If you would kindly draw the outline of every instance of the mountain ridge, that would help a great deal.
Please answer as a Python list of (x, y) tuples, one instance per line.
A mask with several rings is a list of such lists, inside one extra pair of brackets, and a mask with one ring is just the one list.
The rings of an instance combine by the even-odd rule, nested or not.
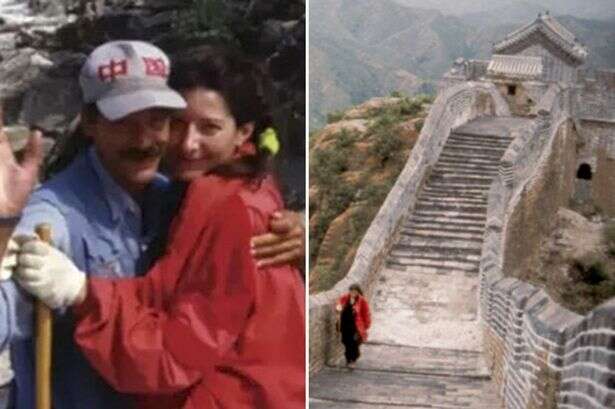
[[(400, 4), (400, 0), (382, 0), (376, 3), (368, 0), (312, 0), (310, 10), (310, 129), (323, 126), (327, 114), (358, 104), (373, 97), (387, 95), (394, 91), (400, 91), (409, 95), (434, 92), (436, 84), (456, 58), (485, 59), (490, 57), (493, 43), (515, 29), (531, 21), (542, 8), (533, 0), (522, 2), (496, 1), (494, 7), (483, 11), (469, 12), (462, 16), (446, 14), (437, 10), (411, 8)], [(590, 48), (589, 67), (609, 68), (615, 65), (615, 19), (603, 21), (565, 15), (556, 17)]]

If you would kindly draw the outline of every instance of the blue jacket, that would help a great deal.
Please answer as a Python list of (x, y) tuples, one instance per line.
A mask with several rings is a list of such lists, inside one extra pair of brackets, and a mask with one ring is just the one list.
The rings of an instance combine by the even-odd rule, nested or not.
[[(121, 188), (117, 185), (102, 165), (93, 147), (85, 151), (69, 167), (36, 190), (29, 201), (17, 230), (18, 233), (31, 233), (36, 225), (42, 222), (51, 223), (54, 245), (68, 255), (75, 263), (78, 268), (90, 275), (102, 277), (132, 277), (145, 272), (151, 261), (148, 248), (170, 217), (162, 214), (162, 205), (169, 187), (169, 182), (160, 175), (153, 181), (144, 198), (145, 206), (141, 207)], [(52, 361), (53, 403), (54, 409), (71, 409), (86, 408), (91, 409), (132, 408), (131, 397), (115, 392), (93, 370), (72, 341), (74, 324), (70, 312), (57, 311), (54, 315), (54, 340)], [(33, 344), (31, 336), (33, 318), (30, 298), (10, 281), (2, 283), (3, 295), (8, 301), (5, 338), (12, 341), (11, 354), (13, 369), (15, 373), (17, 409), (34, 409), (34, 367)]]

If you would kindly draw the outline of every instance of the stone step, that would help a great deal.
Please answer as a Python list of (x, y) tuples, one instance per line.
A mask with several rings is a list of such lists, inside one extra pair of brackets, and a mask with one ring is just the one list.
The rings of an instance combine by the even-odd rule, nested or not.
[(467, 240), (481, 242), (483, 241), (484, 231), (479, 229), (475, 229), (459, 228), (455, 229), (451, 228), (437, 227), (433, 228), (414, 224), (409, 225), (403, 225), (399, 233), (405, 237), (430, 238), (466, 239)]
[(444, 246), (439, 247), (415, 246), (396, 244), (392, 249), (386, 260), (403, 265), (409, 263), (413, 263), (419, 260), (430, 260), (435, 262), (456, 261), (454, 262), (465, 263), (465, 268), (471, 268), (476, 266), (480, 259), (480, 255), (470, 254), (473, 249), (445, 249)]
[(499, 161), (503, 154), (503, 152), (492, 152), (481, 149), (465, 149), (450, 147), (445, 145), (441, 153), (443, 155), (447, 155), (446, 157), (468, 158), (475, 159), (481, 159), (489, 161)]
[(387, 262), (394, 263), (400, 265), (412, 265), (418, 261), (424, 262), (426, 261), (430, 261), (439, 266), (444, 267), (444, 263), (449, 262), (455, 262), (457, 266), (467, 269), (473, 269), (478, 268), (479, 261), (478, 256), (466, 255), (468, 256), (456, 255), (447, 255), (425, 252), (422, 250), (418, 250), (414, 252), (408, 252), (397, 254), (391, 254), (386, 258)]
[[(456, 134), (467, 135), (489, 138), (500, 138), (507, 137), (509, 133), (508, 127), (498, 127), (497, 129), (490, 125), (499, 119), (499, 117), (492, 117), (491, 119), (485, 118), (480, 118), (485, 120), (484, 122), (478, 119), (468, 122), (452, 130), (452, 132)], [(489, 122), (486, 128), (484, 123), (485, 121)]]
[(483, 192), (488, 192), (490, 187), (491, 183), (465, 183), (461, 181), (456, 182), (448, 180), (437, 179), (433, 180), (430, 178), (427, 182), (426, 186), (431, 187), (438, 189), (438, 188), (448, 190), (458, 190), (476, 193)]
[(413, 212), (413, 215), (423, 219), (438, 219), (442, 221), (446, 220), (453, 221), (461, 221), (482, 222), (482, 223), (486, 222), (486, 214), (462, 214), (458, 212), (448, 211), (439, 211), (419, 210)]
[(463, 162), (480, 163), (479, 161), (482, 161), (482, 163), (493, 164), (499, 164), (502, 155), (498, 154), (494, 154), (484, 153), (479, 151), (472, 153), (449, 150), (445, 147), (440, 155), (447, 155), (440, 158), (443, 160), (459, 160)]
[(439, 181), (434, 181), (428, 180), (424, 187), (422, 191), (428, 192), (443, 193), (447, 193), (455, 195), (469, 194), (482, 195), (489, 192), (489, 187), (484, 185), (462, 185), (464, 184), (448, 185), (444, 184)]
[(455, 164), (451, 164), (438, 162), (432, 169), (432, 172), (464, 173), (472, 173), (480, 175), (488, 176), (494, 178), (499, 174), (500, 170), (499, 164), (488, 165), (480, 164), (479, 165), (471, 163)]
[(487, 175), (494, 178), (500, 171), (500, 161), (486, 163), (485, 162), (481, 163), (471, 162), (472, 159), (460, 158), (460, 163), (445, 162), (439, 161), (432, 167), (432, 174), (437, 171), (450, 173), (453, 172), (469, 172), (481, 175)]
[(485, 145), (464, 143), (463, 141), (452, 141), (449, 139), (444, 146), (450, 149), (460, 150), (472, 152), (481, 151), (485, 153), (503, 155), (506, 149), (506, 146), (501, 146)]
[(434, 208), (441, 208), (438, 206), (445, 206), (448, 210), (451, 206), (455, 208), (463, 208), (461, 209), (470, 208), (487, 208), (487, 202), (486, 198), (475, 198), (449, 197), (448, 200), (444, 200), (444, 199), (427, 195), (421, 194), (417, 200), (417, 205), (421, 205), (434, 206)]
[(510, 143), (508, 140), (500, 138), (483, 138), (479, 136), (470, 136), (453, 133), (449, 137), (445, 143), (454, 143), (461, 142), (473, 145), (482, 146), (487, 146), (506, 147)]
[(453, 168), (446, 166), (435, 165), (431, 173), (430, 177), (451, 176), (456, 176), (472, 178), (477, 178), (493, 180), (499, 172), (499, 169), (482, 170), (472, 169), (465, 169)]
[(482, 222), (459, 220), (452, 220), (447, 218), (427, 217), (418, 217), (414, 215), (409, 215), (402, 224), (402, 227), (419, 226), (423, 226), (428, 227), (432, 226), (436, 228), (444, 229), (448, 228), (453, 229), (458, 229), (483, 232), (486, 224)]
[(457, 199), (455, 198), (480, 199), (487, 199), (488, 195), (488, 190), (482, 189), (479, 191), (467, 191), (456, 189), (446, 189), (436, 188), (425, 186), (422, 190), (420, 194), (425, 195), (436, 198), (450, 198)]
[(468, 277), (476, 277), (479, 272), (479, 263), (473, 263), (452, 261), (440, 260), (428, 260), (404, 261), (403, 264), (397, 262), (397, 259), (393, 258), (387, 258), (385, 263), (387, 268), (393, 270), (413, 274), (434, 274), (441, 275), (462, 274)]
[[(454, 181), (446, 180), (451, 177), (448, 177), (442, 181), (443, 177), (436, 175), (436, 176), (428, 178), (425, 185), (426, 188), (432, 188), (433, 190), (442, 189), (448, 189), (461, 191), (466, 190), (481, 192), (488, 191), (491, 183), (493, 182), (493, 179), (485, 180), (490, 183), (475, 184), (475, 180), (471, 180), (467, 183), (463, 181), (459, 180)], [(460, 178), (464, 178), (464, 176), (459, 176)]]
[(481, 174), (462, 174), (460, 175), (452, 173), (443, 173), (438, 171), (434, 171), (430, 176), (429, 180), (434, 181), (450, 181), (456, 183), (465, 183), (472, 184), (477, 183), (490, 185), (494, 178), (494, 176)]
[(462, 156), (456, 155), (451, 155), (447, 153), (442, 154), (446, 156), (439, 156), (438, 160), (435, 164), (443, 166), (460, 167), (467, 167), (471, 168), (482, 167), (490, 168), (491, 169), (499, 167), (500, 160), (495, 158), (481, 161), (481, 159), (467, 158)]
[[(472, 236), (480, 235), (482, 237), (485, 227), (485, 223), (482, 221), (470, 220), (457, 220), (449, 218), (425, 217), (414, 217), (408, 218), (401, 224), (401, 229), (411, 229), (429, 232), (440, 235), (467, 233)], [(412, 233), (412, 231), (406, 233)]]
[(493, 179), (497, 176), (499, 172), (499, 168), (487, 169), (476, 169), (460, 168), (456, 168), (448, 166), (444, 166), (436, 165), (433, 169), (433, 174), (444, 175), (448, 176), (450, 175), (454, 176), (457, 175), (478, 176), (489, 177)]
[(500, 132), (490, 132), (482, 133), (468, 131), (468, 129), (463, 129), (463, 126), (451, 132), (451, 136), (465, 137), (472, 138), (490, 140), (511, 140), (513, 139), (510, 135), (510, 131)]
[(486, 135), (467, 133), (456, 132), (452, 132), (449, 137), (449, 139), (453, 138), (454, 139), (465, 139), (473, 141), (481, 141), (485, 143), (505, 143), (510, 141), (513, 139), (511, 136), (507, 135), (502, 136)]
[(474, 140), (481, 140), (487, 142), (506, 142), (510, 143), (514, 139), (508, 133), (500, 135), (475, 133), (467, 132), (454, 131), (450, 134), (449, 138), (464, 138)]
[(514, 138), (511, 137), (508, 132), (505, 134), (497, 135), (492, 133), (486, 134), (482, 134), (470, 132), (466, 132), (457, 130), (451, 133), (451, 136), (462, 137), (476, 139), (483, 139), (489, 141), (497, 140), (498, 141), (507, 141), (511, 142)]
[(407, 254), (422, 251), (426, 254), (446, 256), (474, 256), (479, 257), (482, 249), (482, 237), (479, 242), (466, 239), (467, 238), (457, 238), (427, 237), (423, 238), (415, 237), (409, 237), (405, 235), (399, 235), (396, 241), (391, 248), (390, 255), (401, 254)]
[(453, 409), (463, 408), (470, 409), (497, 409), (499, 404), (490, 381), (482, 377), (408, 373), (389, 370), (358, 369), (348, 370), (328, 366), (310, 379), (310, 398), (309, 407), (316, 409), (343, 409), (426, 408)]
[(472, 146), (481, 146), (499, 148), (506, 149), (510, 144), (510, 142), (506, 140), (496, 139), (489, 139), (470, 137), (453, 134), (447, 139), (446, 144), (452, 143), (455, 144), (460, 144)]
[(416, 247), (425, 248), (440, 249), (439, 252), (446, 253), (458, 250), (462, 252), (466, 250), (478, 251), (479, 253), (482, 246), (483, 239), (482, 235), (477, 238), (455, 237), (449, 234), (435, 235), (430, 236), (426, 235), (421, 236), (408, 234), (400, 234), (394, 246)]
[(488, 192), (472, 193), (466, 193), (462, 194), (460, 193), (454, 194), (450, 192), (429, 191), (429, 192), (424, 190), (420, 193), (419, 198), (424, 198), (428, 200), (435, 201), (441, 201), (445, 203), (449, 201), (454, 202), (463, 202), (480, 204), (484, 204), (488, 203)]
[(458, 144), (467, 145), (471, 147), (490, 148), (501, 150), (506, 150), (511, 141), (507, 139), (498, 138), (492, 139), (477, 137), (470, 137), (462, 135), (457, 134), (453, 134), (446, 140), (445, 145), (454, 144)]
[(426, 186), (419, 194), (417, 200), (435, 201), (439, 202), (443, 201), (460, 202), (477, 203), (488, 204), (488, 189), (484, 189), (484, 185), (477, 185), (475, 189), (443, 188), (436, 186)]
[(489, 379), (489, 374), (482, 353), (475, 351), (466, 351), (430, 348), (424, 348), (401, 345), (366, 342), (361, 348), (362, 358), (357, 362), (356, 369), (388, 371), (403, 373), (416, 373), (474, 377), (482, 379)]
[(434, 166), (434, 169), (439, 168), (447, 169), (451, 169), (457, 171), (465, 171), (488, 172), (498, 172), (500, 167), (500, 161), (495, 162), (475, 163), (459, 158), (455, 161), (452, 159), (444, 159), (440, 158)]
[(476, 186), (469, 190), (455, 188), (455, 189), (437, 187), (427, 185), (419, 192), (418, 198), (430, 198), (434, 200), (448, 199), (455, 200), (461, 200), (487, 202), (489, 190), (480, 185)]
[(466, 164), (470, 163), (475, 164), (498, 165), (500, 161), (500, 157), (476, 157), (468, 155), (460, 155), (455, 153), (451, 153), (443, 151), (439, 157), (437, 164), (447, 163), (456, 164)]
[(485, 177), (494, 178), (498, 175), (500, 169), (499, 165), (491, 165), (491, 167), (480, 166), (482, 165), (477, 166), (473, 164), (462, 164), (443, 164), (438, 162), (432, 169), (432, 175), (435, 174), (449, 173), (450, 174), (467, 174)]
[(415, 206), (415, 210), (422, 211), (422, 210), (435, 211), (456, 211), (460, 213), (469, 214), (486, 214), (487, 210), (487, 206), (469, 206), (461, 204), (444, 204), (442, 203), (438, 204), (431, 202), (421, 202), (419, 200)]
[(487, 204), (487, 197), (461, 197), (452, 195), (446, 196), (440, 196), (429, 193), (421, 192), (419, 195), (418, 200), (424, 202), (447, 203), (451, 202), (452, 203), (468, 204), (485, 205)]
[(531, 123), (531, 119), (518, 117), (490, 116), (481, 116), (466, 123), (454, 129), (454, 132), (484, 135), (488, 135), (505, 136), (510, 134), (513, 130), (522, 128)]
[(416, 234), (432, 234), (438, 236), (458, 236), (459, 238), (470, 237), (474, 238), (477, 237), (482, 239), (484, 235), (484, 229), (480, 228), (472, 228), (458, 225), (454, 226), (447, 225), (443, 223), (439, 224), (431, 223), (422, 223), (411, 222), (407, 223), (403, 223), (399, 232), (407, 235)]
[(440, 185), (437, 184), (433, 185), (426, 185), (418, 195), (422, 196), (426, 195), (435, 198), (452, 198), (480, 200), (488, 199), (489, 190), (487, 185), (478, 185), (470, 187), (466, 187), (446, 185)]
[(429, 192), (422, 191), (419, 195), (417, 201), (433, 202), (441, 204), (452, 204), (457, 203), (461, 204), (478, 205), (486, 205), (488, 202), (488, 198), (485, 196), (472, 195), (460, 196), (451, 194), (447, 194), (443, 192), (439, 193)]

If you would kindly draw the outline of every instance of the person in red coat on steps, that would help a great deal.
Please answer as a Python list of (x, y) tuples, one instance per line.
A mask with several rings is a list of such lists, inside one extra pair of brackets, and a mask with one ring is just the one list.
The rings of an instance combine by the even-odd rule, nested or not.
[[(175, 86), (188, 102), (188, 109), (172, 122), (171, 164), (178, 177), (200, 175), (188, 187), (179, 212), (172, 224), (165, 254), (144, 277), (129, 279), (86, 278), (62, 253), (39, 241), (27, 242), (22, 248), (18, 276), (52, 287), (55, 299), (66, 299), (77, 319), (75, 340), (91, 363), (110, 385), (120, 391), (134, 394), (139, 409), (252, 409), (303, 409), (305, 405), (305, 334), (304, 285), (299, 270), (289, 265), (258, 268), (251, 253), (250, 240), (252, 236), (267, 232), (272, 215), (284, 207), (274, 176), (265, 170), (267, 155), (276, 149), (261, 85), (262, 73), (249, 62), (233, 53), (207, 47), (187, 53), (175, 63), (183, 78)], [(78, 288), (79, 292), (73, 296), (59, 294), (64, 288)]]
[(337, 326), (341, 334), (341, 340), (345, 348), (345, 355), (347, 366), (351, 369), (360, 356), (360, 344), (366, 341), (368, 336), (367, 331), (371, 325), (371, 316), (369, 306), (359, 285), (354, 284), (349, 287), (349, 293), (341, 296), (336, 305), (336, 310), (338, 314)]

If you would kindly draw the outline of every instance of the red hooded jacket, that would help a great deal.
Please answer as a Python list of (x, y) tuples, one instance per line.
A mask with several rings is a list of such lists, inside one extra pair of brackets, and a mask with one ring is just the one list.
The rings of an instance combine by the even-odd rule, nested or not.
[(282, 200), (273, 182), (268, 178), (257, 188), (240, 181), (208, 176), (190, 184), (180, 211), (172, 225), (167, 252), (143, 278), (114, 280), (89, 278), (87, 300), (74, 309), (78, 322), (74, 338), (90, 362), (111, 386), (122, 392), (139, 395), (137, 407), (151, 409), (199, 409), (224, 408), (303, 409), (305, 405), (305, 333), (304, 286), (298, 270), (288, 266), (257, 269), (250, 253), (250, 237), (267, 232), (271, 214), (282, 207)]
[[(364, 297), (359, 295), (356, 299), (353, 308), (356, 327), (362, 342), (366, 341), (368, 336), (367, 331), (371, 325), (371, 315), (368, 303)], [(337, 306), (340, 311), (346, 306), (350, 299), (350, 294), (345, 294), (337, 301)]]

